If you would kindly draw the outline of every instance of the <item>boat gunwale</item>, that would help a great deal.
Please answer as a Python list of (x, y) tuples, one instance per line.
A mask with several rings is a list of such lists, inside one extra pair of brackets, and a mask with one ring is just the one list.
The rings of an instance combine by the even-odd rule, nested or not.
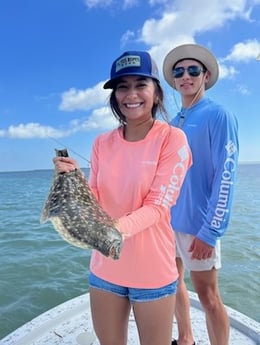
[[(26, 345), (31, 344), (39, 338), (39, 334), (46, 333), (57, 326), (63, 321), (74, 316), (82, 315), (86, 313), (90, 306), (89, 293), (87, 292), (64, 302), (42, 313), (10, 333), (0, 340), (0, 344), (5, 345)], [(231, 328), (232, 327), (237, 330), (253, 341), (258, 345), (260, 344), (260, 323), (253, 319), (237, 311), (230, 307), (225, 305), (229, 316)], [(189, 291), (190, 303), (193, 308), (198, 309), (203, 312), (203, 310), (196, 293)], [(130, 322), (135, 320), (132, 315)], [(95, 333), (90, 333), (88, 334), (92, 335)]]

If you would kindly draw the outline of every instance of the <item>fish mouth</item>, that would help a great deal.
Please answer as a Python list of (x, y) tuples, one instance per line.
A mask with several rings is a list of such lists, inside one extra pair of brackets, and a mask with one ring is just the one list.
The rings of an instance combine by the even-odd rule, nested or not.
[(113, 258), (114, 260), (118, 260), (120, 257), (120, 255), (122, 247), (122, 241), (117, 240), (113, 242), (110, 248), (109, 253), (109, 257)]

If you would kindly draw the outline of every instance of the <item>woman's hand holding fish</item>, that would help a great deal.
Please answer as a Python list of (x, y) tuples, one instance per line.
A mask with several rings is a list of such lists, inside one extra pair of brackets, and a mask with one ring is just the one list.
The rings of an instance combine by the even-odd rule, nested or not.
[(69, 172), (74, 171), (80, 169), (79, 165), (78, 165), (77, 161), (70, 157), (54, 157), (53, 160), (55, 167), (56, 171), (61, 172), (59, 173), (65, 172)]
[(121, 233), (123, 240), (124, 241), (126, 239), (131, 237), (131, 234), (124, 232), (122, 230), (119, 225), (119, 223), (117, 220), (114, 225), (117, 230)]

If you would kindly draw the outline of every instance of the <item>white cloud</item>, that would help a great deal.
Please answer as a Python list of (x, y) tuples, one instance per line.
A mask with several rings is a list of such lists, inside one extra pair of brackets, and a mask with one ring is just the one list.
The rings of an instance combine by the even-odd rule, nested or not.
[(36, 138), (40, 139), (49, 138), (60, 138), (69, 136), (78, 132), (85, 132), (93, 130), (109, 130), (114, 128), (118, 126), (118, 122), (113, 115), (108, 107), (103, 107), (94, 110), (89, 116), (87, 120), (83, 120), (75, 119), (69, 122), (68, 128), (56, 128), (49, 126), (45, 126), (38, 123), (34, 123), (20, 124), (16, 126), (12, 125), (5, 130), (0, 128), (0, 137), (5, 137), (15, 139), (31, 139)]
[(145, 22), (141, 31), (140, 40), (149, 45), (160, 45), (165, 46), (165, 42), (170, 42), (170, 48), (182, 43), (185, 43), (193, 41), (196, 34), (212, 30), (223, 25), (229, 20), (233, 20), (235, 17), (244, 15), (246, 1), (242, 0), (225, 1), (213, 0), (200, 0), (199, 5), (197, 0), (178, 0), (176, 1), (168, 1), (168, 5), (165, 5), (165, 10), (160, 19), (149, 19)]
[(239, 72), (232, 66), (228, 66), (223, 64), (219, 64), (219, 78), (222, 79), (231, 79)]
[(120, 43), (121, 41), (121, 47), (124, 47), (126, 43), (135, 38), (135, 33), (133, 31), (127, 30), (123, 35), (121, 38)]
[(96, 8), (100, 7), (103, 8), (107, 8), (116, 5), (120, 4), (120, 6), (119, 8), (127, 9), (132, 7), (138, 4), (138, 0), (126, 0), (122, 1), (118, 0), (84, 0), (85, 5), (90, 9), (92, 8)]
[(251, 40), (248, 40), (244, 42), (237, 43), (231, 50), (230, 54), (222, 60), (225, 61), (239, 62), (242, 61), (247, 62), (253, 59), (255, 60), (260, 51), (260, 42), (255, 39)]
[(118, 122), (113, 115), (108, 107), (103, 107), (93, 111), (92, 113), (85, 122), (83, 122), (81, 126), (82, 130), (104, 129), (108, 130), (117, 127), (119, 123)]
[(85, 131), (83, 132), (94, 130), (108, 130), (117, 127), (119, 123), (118, 122), (111, 112), (109, 107), (102, 107), (94, 110), (92, 112), (88, 117), (86, 120), (78, 119), (72, 120), (70, 123), (70, 132), (77, 133), (75, 132)]
[(90, 9), (92, 8), (101, 7), (108, 7), (112, 4), (113, 4), (114, 1), (112, 0), (84, 0), (85, 5)]
[(59, 104), (59, 109), (64, 111), (85, 110), (92, 109), (105, 103), (109, 94), (109, 90), (104, 90), (103, 87), (104, 82), (101, 82), (92, 88), (90, 88), (83, 90), (78, 90), (74, 88), (69, 89), (69, 90), (62, 93), (62, 100), (60, 106)]
[(54, 137), (58, 138), (66, 136), (70, 134), (70, 131), (68, 131), (56, 129), (50, 126), (45, 126), (41, 125), (38, 123), (28, 123), (26, 124), (20, 124), (16, 126), (12, 125), (6, 130), (1, 130), (0, 133), (0, 137), (16, 138), (21, 139), (43, 138), (50, 137)]

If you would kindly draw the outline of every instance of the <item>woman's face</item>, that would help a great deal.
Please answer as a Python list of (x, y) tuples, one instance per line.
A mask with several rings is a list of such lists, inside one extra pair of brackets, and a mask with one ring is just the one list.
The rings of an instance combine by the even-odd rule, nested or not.
[(115, 95), (119, 108), (122, 113), (126, 118), (127, 122), (136, 120), (145, 119), (152, 116), (152, 108), (154, 104), (158, 98), (155, 91), (155, 86), (154, 81), (150, 78), (145, 77), (141, 76), (127, 76), (122, 78), (121, 78), (116, 87), (115, 91)]

